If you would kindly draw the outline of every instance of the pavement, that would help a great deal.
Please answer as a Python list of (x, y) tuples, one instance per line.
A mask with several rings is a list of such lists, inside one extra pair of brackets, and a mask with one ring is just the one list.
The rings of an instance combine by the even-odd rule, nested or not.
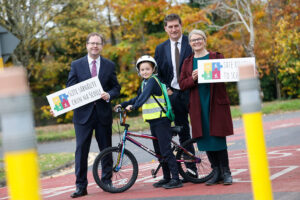
[[(79, 198), (83, 200), (92, 200), (97, 199), (106, 200), (132, 199), (139, 200), (149, 199), (196, 200), (248, 200), (253, 199), (250, 175), (242, 120), (234, 120), (234, 135), (227, 138), (230, 164), (234, 183), (230, 186), (225, 186), (221, 184), (213, 186), (207, 186), (203, 184), (184, 183), (184, 187), (176, 189), (168, 190), (160, 188), (153, 188), (152, 184), (161, 178), (161, 171), (156, 179), (151, 178), (151, 169), (155, 169), (158, 164), (153, 158), (137, 148), (130, 145), (126, 147), (136, 156), (139, 163), (139, 174), (136, 182), (133, 187), (123, 193), (113, 194), (102, 191), (96, 184), (90, 171), (88, 174), (89, 185), (88, 190), (89, 195)], [(300, 200), (300, 111), (263, 116), (264, 133), (269, 164), (270, 178), (272, 185), (273, 199), (280, 200)], [(40, 180), (41, 184), (41, 194), (44, 199), (57, 200), (70, 199), (70, 195), (75, 189), (74, 182), (75, 184), (74, 167), (49, 177), (45, 177)], [(39, 153), (59, 152), (75, 152), (75, 141), (63, 141), (61, 142), (47, 143), (38, 145), (38, 149)], [(99, 153), (95, 141), (93, 141), (89, 161), (90, 165), (92, 165), (94, 157)], [(9, 199), (7, 189), (8, 188), (4, 187), (0, 189), (0, 200)], [(114, 145), (118, 143), (119, 139), (119, 135), (114, 135), (113, 140)], [(151, 141), (142, 141), (148, 143), (151, 148)]]

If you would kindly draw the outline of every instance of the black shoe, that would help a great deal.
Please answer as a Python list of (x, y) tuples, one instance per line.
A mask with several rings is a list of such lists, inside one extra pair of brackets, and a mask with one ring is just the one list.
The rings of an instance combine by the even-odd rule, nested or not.
[(87, 194), (87, 189), (85, 188), (77, 188), (75, 192), (71, 194), (70, 198), (71, 196), (71, 198), (75, 198), (87, 195), (88, 193)]
[(157, 188), (161, 187), (165, 184), (169, 183), (170, 181), (170, 179), (163, 179), (153, 184), (154, 187)]
[(223, 167), (223, 175), (224, 179), (223, 184), (226, 185), (231, 185), (232, 183), (232, 178), (231, 173), (229, 167)]
[(209, 186), (221, 183), (223, 182), (223, 178), (220, 170), (218, 167), (215, 167), (213, 170), (213, 176), (206, 182), (204, 183), (208, 186)]
[(162, 187), (166, 189), (168, 189), (179, 188), (183, 186), (183, 185), (181, 181), (182, 180), (177, 179), (179, 180), (173, 179), (171, 179), (168, 183), (163, 185)]

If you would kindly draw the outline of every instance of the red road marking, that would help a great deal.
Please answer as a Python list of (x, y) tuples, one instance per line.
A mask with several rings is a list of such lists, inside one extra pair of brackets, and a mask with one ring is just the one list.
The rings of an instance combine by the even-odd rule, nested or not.
[[(219, 185), (213, 186), (206, 186), (203, 184), (198, 184), (186, 183), (183, 188), (173, 189), (172, 191), (159, 188), (153, 188), (152, 183), (156, 181), (151, 176), (150, 171), (157, 166), (157, 163), (145, 163), (140, 165), (139, 175), (137, 181), (132, 188), (123, 193), (115, 194), (104, 192), (95, 184), (91, 172), (89, 172), (88, 177), (90, 183), (88, 187), (89, 196), (79, 198), (83, 200), (103, 199), (112, 200), (138, 198), (183, 196), (219, 194), (251, 193), (251, 183), (249, 174), (246, 150), (229, 151), (230, 164), (234, 180), (234, 184), (230, 186)], [(276, 147), (268, 148), (268, 155), (272, 184), (273, 192), (300, 192), (300, 186), (299, 182), (300, 178), (300, 145), (298, 146)], [(70, 174), (63, 176), (43, 179), (41, 180), (42, 188), (41, 194), (42, 192), (43, 199), (56, 200), (61, 200), (70, 199), (69, 195), (75, 190), (75, 178), (74, 174)], [(8, 199), (7, 194), (7, 188), (0, 188), (0, 200)], [(161, 177), (156, 178), (160, 179)]]

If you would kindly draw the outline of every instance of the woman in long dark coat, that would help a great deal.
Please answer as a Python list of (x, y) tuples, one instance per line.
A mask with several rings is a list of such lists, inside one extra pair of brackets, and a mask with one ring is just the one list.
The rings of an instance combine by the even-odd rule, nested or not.
[(189, 35), (189, 41), (194, 53), (184, 60), (181, 71), (181, 74), (179, 83), (181, 90), (190, 90), (189, 111), (192, 128), (192, 134), (193, 138), (198, 138), (197, 142), (199, 150), (206, 151), (210, 162), (214, 172), (214, 174), (212, 178), (206, 182), (206, 185), (212, 185), (223, 182), (224, 185), (232, 185), (232, 178), (229, 166), (228, 151), (227, 152), (226, 136), (233, 135), (233, 128), (232, 119), (230, 111), (230, 102), (226, 91), (226, 87), (224, 83), (204, 83), (198, 84), (198, 71), (197, 60), (213, 59), (219, 59), (224, 58), (223, 55), (217, 52), (211, 52), (206, 50), (206, 36), (203, 31), (194, 29), (196, 30), (191, 31)]

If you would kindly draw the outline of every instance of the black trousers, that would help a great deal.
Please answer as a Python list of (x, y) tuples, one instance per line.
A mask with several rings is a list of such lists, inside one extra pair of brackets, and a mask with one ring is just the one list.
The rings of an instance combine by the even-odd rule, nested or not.
[[(112, 145), (112, 125), (102, 125), (97, 117), (96, 109), (95, 108), (89, 120), (84, 124), (74, 124), (76, 139), (75, 165), (76, 183), (76, 187), (81, 188), (86, 188), (88, 184), (87, 176), (88, 166), (88, 156), (93, 133), (95, 129), (95, 135), (100, 151)], [(109, 179), (110, 177), (106, 174), (111, 172), (111, 167), (112, 159), (108, 157), (102, 165), (107, 167), (102, 170), (102, 177), (105, 176)]]
[[(180, 145), (181, 145), (186, 141), (190, 139), (191, 139), (190, 128), (188, 118), (188, 112), (189, 114), (187, 103), (188, 105), (189, 98), (188, 93), (180, 90), (172, 89), (173, 93), (170, 97), (171, 105), (172, 103), (172, 108), (174, 112), (175, 118), (174, 122), (176, 126), (182, 126), (183, 130), (178, 134), (179, 138)], [(197, 170), (196, 165), (191, 163), (187, 163), (186, 166), (187, 168), (191, 169), (196, 172)], [(185, 148), (189, 151), (194, 154), (195, 151), (193, 145), (192, 147), (192, 144), (188, 146)]]
[(208, 151), (206, 152), (212, 168), (218, 167), (221, 168), (229, 168), (229, 162), (228, 153), (227, 149), (223, 149), (225, 150), (215, 151)]
[(163, 117), (165, 118), (161, 118), (148, 121), (150, 125), (151, 134), (156, 137), (157, 137), (158, 140), (153, 140), (154, 149), (156, 153), (162, 156), (163, 160), (159, 160), (162, 166), (163, 174), (164, 179), (179, 179), (179, 175), (177, 163), (174, 155), (171, 148), (172, 133), (171, 128), (171, 124), (167, 117)]
[(183, 130), (179, 133), (179, 138), (180, 144), (181, 144), (187, 140), (191, 139), (189, 123), (188, 118), (188, 109), (187, 102), (189, 97), (188, 96), (187, 97), (188, 93), (181, 91), (173, 89), (173, 93), (170, 97), (171, 104), (174, 112), (175, 118), (175, 120), (174, 121), (176, 126), (183, 126)]

